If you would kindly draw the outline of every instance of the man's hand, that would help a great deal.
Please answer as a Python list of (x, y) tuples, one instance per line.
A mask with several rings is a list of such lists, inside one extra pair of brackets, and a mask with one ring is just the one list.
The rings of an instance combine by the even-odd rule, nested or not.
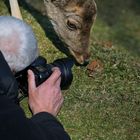
[(40, 112), (47, 112), (53, 115), (54, 116), (56, 116), (60, 110), (61, 107), (63, 102), (63, 98), (60, 87), (61, 77), (61, 73), (59, 69), (54, 67), (52, 75), (47, 79), (47, 80), (37, 87), (36, 87), (34, 74), (33, 73), (30, 69), (28, 72), (28, 83), (29, 101), (29, 105), (31, 110), (34, 115)]

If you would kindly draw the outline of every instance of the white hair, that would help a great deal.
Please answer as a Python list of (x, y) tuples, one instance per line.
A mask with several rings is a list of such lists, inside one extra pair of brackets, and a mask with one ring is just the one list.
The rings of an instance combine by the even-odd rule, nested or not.
[(11, 69), (12, 70), (16, 72), (22, 70), (31, 64), (35, 59), (38, 55), (38, 51), (37, 42), (34, 34), (31, 28), (31, 27), (21, 20), (18, 19), (10, 16), (0, 16), (0, 49), (2, 52)]

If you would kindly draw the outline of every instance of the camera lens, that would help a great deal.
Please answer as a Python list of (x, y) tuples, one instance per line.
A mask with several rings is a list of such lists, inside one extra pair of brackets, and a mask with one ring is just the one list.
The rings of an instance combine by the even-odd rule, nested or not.
[(63, 59), (58, 59), (53, 62), (52, 65), (56, 67), (60, 67), (59, 68), (61, 72), (61, 88), (64, 89), (65, 89), (70, 86), (73, 78), (72, 71), (71, 70), (74, 64), (74, 61), (72, 59), (68, 58), (61, 58)]
[(46, 80), (52, 73), (52, 68), (54, 67), (58, 67), (60, 69), (61, 73), (61, 89), (66, 89), (70, 86), (73, 79), (72, 70), (71, 70), (74, 64), (74, 61), (72, 59), (68, 58), (64, 58), (55, 60), (54, 62), (50, 64), (46, 64), (46, 62), (45, 58), (41, 57), (38, 57), (32, 64), (23, 70), (17, 73), (16, 74), (15, 76), (18, 83), (18, 86), (23, 96), (20, 97), (19, 100), (22, 100), (22, 98), (28, 95), (28, 91), (27, 76), (27, 70), (30, 69), (34, 72), (35, 78), (36, 86), (38, 86)]

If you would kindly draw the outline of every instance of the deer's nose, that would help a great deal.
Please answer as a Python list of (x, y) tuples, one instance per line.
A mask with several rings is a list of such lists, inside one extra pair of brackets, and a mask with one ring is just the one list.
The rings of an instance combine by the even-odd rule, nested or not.
[(87, 53), (83, 54), (83, 65), (85, 66), (89, 64), (90, 53)]
[(87, 66), (89, 63), (89, 59), (85, 59), (83, 63), (84, 66)]
[(86, 53), (86, 51), (84, 54), (76, 53), (78, 52), (71, 51), (77, 62), (82, 65), (87, 65), (89, 63), (90, 53)]

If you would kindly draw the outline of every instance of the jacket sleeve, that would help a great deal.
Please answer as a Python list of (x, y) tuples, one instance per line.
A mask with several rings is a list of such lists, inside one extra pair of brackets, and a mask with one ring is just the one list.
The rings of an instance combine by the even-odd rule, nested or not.
[(50, 114), (46, 112), (42, 112), (38, 114), (37, 114), (31, 118), (32, 122), (36, 125), (41, 128), (42, 131), (44, 131), (44, 135), (45, 137), (50, 139), (51, 140), (70, 140), (70, 137), (69, 136), (65, 131), (62, 125), (55, 117)]
[(0, 135), (1, 139), (7, 140), (11, 139), (18, 140), (42, 140), (70, 140), (70, 138), (59, 121), (54, 117), (50, 114), (46, 112), (44, 112), (37, 114), (30, 119), (26, 118), (26, 117), (22, 109), (6, 96), (4, 95), (0, 95)]
[(2, 53), (1, 52), (0, 50), (0, 95), (5, 95), (9, 98), (15, 102), (17, 102), (18, 90), (18, 86), (15, 78), (10, 68), (5, 60), (5, 59)]

